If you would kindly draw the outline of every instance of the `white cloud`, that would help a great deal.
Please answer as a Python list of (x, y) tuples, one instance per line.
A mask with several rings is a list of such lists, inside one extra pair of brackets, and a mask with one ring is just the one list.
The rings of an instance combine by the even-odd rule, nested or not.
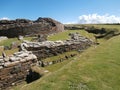
[(106, 23), (120, 23), (120, 17), (118, 17), (114, 15), (105, 14), (105, 15), (91, 14), (87, 15), (83, 15), (79, 16), (79, 18), (78, 23), (83, 24), (93, 24)]
[(4, 18), (0, 18), (0, 20), (11, 20), (7, 17), (2, 17)]

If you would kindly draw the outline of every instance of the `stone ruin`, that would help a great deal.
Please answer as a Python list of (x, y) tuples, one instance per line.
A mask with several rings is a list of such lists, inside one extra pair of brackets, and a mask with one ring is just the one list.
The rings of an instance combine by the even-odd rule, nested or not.
[(40, 18), (42, 17), (39, 18), (36, 20), (35, 21), (24, 19), (8, 20), (0, 20), (0, 36), (6, 36), (10, 38), (22, 36), (30, 36), (42, 34), (52, 34), (64, 31), (64, 25), (61, 23), (57, 21), (50, 18)]
[(21, 81), (25, 80), (27, 75), (29, 74), (29, 71), (31, 67), (32, 66), (36, 65), (37, 61), (37, 57), (33, 54), (31, 53), (33, 52), (27, 51), (22, 51), (20, 52), (14, 53), (14, 54), (8, 57), (2, 57), (1, 55), (0, 60), (0, 90), (4, 89), (8, 87), (16, 84)]
[(34, 42), (40, 42), (47, 41), (47, 37), (48, 37), (45, 33), (44, 35), (42, 34), (38, 35), (36, 36), (38, 37), (33, 37), (31, 41)]
[(43, 65), (45, 66), (61, 62), (69, 57), (74, 57), (75, 55), (73, 54), (69, 56), (65, 56), (65, 58), (55, 61), (54, 61), (47, 63), (43, 61), (41, 63), (42, 59), (64, 53), (65, 52), (71, 51), (73, 50), (82, 51), (86, 49), (92, 45), (93, 44), (92, 40), (89, 39), (85, 37), (81, 36), (77, 33), (75, 34), (70, 34), (71, 38), (71, 39), (63, 41), (52, 41), (34, 42), (30, 42), (26, 41), (22, 43), (21, 44), (20, 52), (15, 53), (12, 55), (8, 57), (5, 55), (1, 56), (0, 59), (0, 90), (4, 89), (8, 87), (16, 84), (22, 81), (26, 80), (26, 78), (30, 72), (31, 67), (37, 65), (41, 66)]
[(59, 54), (61, 54), (65, 52), (67, 52), (73, 50), (80, 50), (78, 51), (86, 49), (91, 46), (92, 43), (93, 45), (93, 42), (89, 39), (85, 37), (81, 36), (78, 35), (80, 34), (75, 33), (77, 34), (71, 34), (71, 39), (63, 41), (51, 41), (35, 42), (29, 42), (27, 41), (21, 44), (21, 50), (33, 51), (31, 52), (36, 55), (39, 60), (47, 57), (55, 56)]
[(68, 59), (74, 57), (78, 54), (73, 53), (75, 54), (65, 55), (61, 58), (55, 60), (47, 61), (42, 60), (38, 61), (39, 66), (44, 67), (55, 64), (62, 62), (66, 60), (70, 60)]

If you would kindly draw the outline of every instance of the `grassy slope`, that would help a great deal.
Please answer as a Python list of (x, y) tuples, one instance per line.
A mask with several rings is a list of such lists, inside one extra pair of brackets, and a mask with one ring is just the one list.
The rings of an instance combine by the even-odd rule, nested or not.
[(69, 34), (70, 33), (74, 33), (78, 32), (79, 33), (83, 36), (85, 36), (89, 38), (94, 39), (93, 34), (87, 34), (89, 33), (83, 30), (66, 30), (66, 31), (58, 33), (49, 37), (48, 36), (48, 40), (56, 41), (57, 40), (64, 40), (69, 39), (68, 33)]
[(70, 62), (65, 66), (64, 66), (60, 69), (52, 73), (51, 73), (44, 77), (26, 86), (24, 86), (19, 90), (79, 90), (78, 88), (82, 88), (81, 90), (120, 90), (120, 76), (119, 78), (120, 73), (119, 68), (120, 70), (120, 56), (119, 58), (120, 50), (120, 39), (119, 41), (120, 36), (117, 36), (107, 41), (96, 48), (92, 47), (90, 48), (80, 55), (77, 56)]
[[(44, 68), (51, 72), (53, 72), (59, 69), (68, 63), (72, 60), (74, 60), (74, 57), (73, 57), (71, 58), (70, 58), (60, 63), (59, 63), (45, 67)], [(50, 61), (54, 60), (54, 61), (59, 59), (60, 58), (66, 57), (64, 56), (67, 55), (67, 56), (71, 54), (78, 54), (78, 52), (76, 51), (71, 51), (69, 52), (68, 52), (61, 54), (57, 56), (47, 58), (42, 61)]]

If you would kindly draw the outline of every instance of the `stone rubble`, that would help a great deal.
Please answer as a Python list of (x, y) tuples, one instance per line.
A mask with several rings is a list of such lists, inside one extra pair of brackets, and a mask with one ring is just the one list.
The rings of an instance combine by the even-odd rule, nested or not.
[(37, 59), (37, 58), (34, 54), (33, 55), (31, 51), (21, 51), (16, 53), (15, 53), (12, 55), (8, 57), (2, 58), (4, 57), (0, 56), (0, 66), (1, 68), (8, 67), (13, 64), (23, 62), (25, 62), (29, 60)]

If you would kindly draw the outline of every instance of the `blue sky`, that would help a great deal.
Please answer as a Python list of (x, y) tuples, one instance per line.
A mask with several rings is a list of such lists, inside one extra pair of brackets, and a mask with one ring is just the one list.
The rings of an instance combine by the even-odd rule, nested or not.
[(25, 18), (34, 20), (38, 18), (39, 17), (50, 17), (59, 21), (63, 23), (72, 22), (77, 22), (79, 20), (79, 16), (83, 15), (87, 15), (91, 14), (92, 17), (92, 14), (96, 14), (101, 16), (106, 14), (113, 15), (116, 17), (120, 17), (120, 0), (0, 0), (0, 18), (4, 18), (5, 17), (11, 19), (21, 18)]

